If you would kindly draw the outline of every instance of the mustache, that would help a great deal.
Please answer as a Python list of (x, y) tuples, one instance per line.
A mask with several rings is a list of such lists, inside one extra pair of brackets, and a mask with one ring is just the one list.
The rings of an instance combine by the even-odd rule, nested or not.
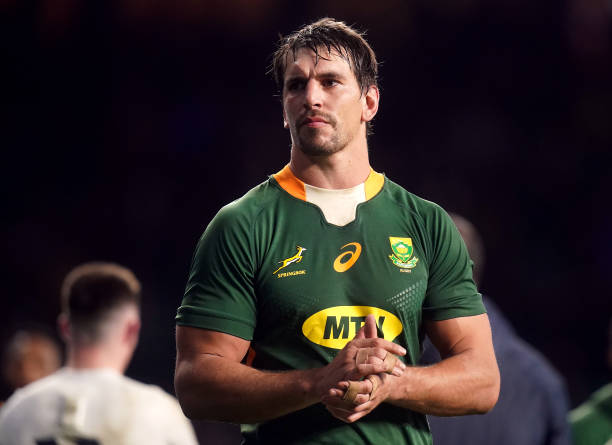
[(335, 125), (335, 120), (333, 116), (329, 114), (322, 112), (309, 112), (297, 120), (298, 127), (304, 125), (309, 119), (318, 118), (325, 120), (327, 123), (333, 126)]

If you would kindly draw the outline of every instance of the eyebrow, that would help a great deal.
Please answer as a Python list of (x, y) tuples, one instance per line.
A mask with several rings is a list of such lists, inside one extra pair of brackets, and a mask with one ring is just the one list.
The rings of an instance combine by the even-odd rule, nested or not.
[[(344, 79), (345, 77), (344, 75), (336, 71), (325, 71), (317, 74), (314, 78), (322, 78), (327, 79), (331, 78), (338, 79)], [(301, 74), (288, 75), (290, 76), (285, 77), (285, 83), (288, 83), (294, 80), (299, 80), (306, 79), (308, 76)]]
[(346, 77), (342, 74), (336, 71), (327, 71), (319, 73), (318, 73), (316, 77), (323, 78), (342, 78)]

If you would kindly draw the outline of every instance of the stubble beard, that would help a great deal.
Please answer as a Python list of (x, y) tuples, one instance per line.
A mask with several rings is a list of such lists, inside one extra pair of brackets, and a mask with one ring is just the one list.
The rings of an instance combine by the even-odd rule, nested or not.
[(302, 127), (297, 130), (294, 140), (298, 149), (308, 156), (328, 156), (338, 152), (345, 148), (348, 143), (348, 138), (333, 125), (333, 133), (329, 136), (322, 135), (320, 130), (315, 128)]

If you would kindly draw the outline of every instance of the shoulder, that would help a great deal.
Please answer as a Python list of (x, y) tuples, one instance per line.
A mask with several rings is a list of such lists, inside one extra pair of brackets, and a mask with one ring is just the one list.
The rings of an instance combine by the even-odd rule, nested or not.
[(268, 179), (250, 190), (241, 197), (227, 204), (220, 209), (210, 222), (204, 232), (204, 235), (215, 233), (223, 233), (239, 231), (249, 231), (262, 212), (275, 200), (279, 197), (281, 191), (272, 178)]
[(271, 177), (268, 180), (251, 189), (243, 196), (223, 206), (211, 220), (198, 240), (196, 251), (196, 255), (203, 253), (209, 254), (209, 249), (217, 249), (217, 245), (227, 246), (228, 245), (241, 248), (252, 243), (253, 239), (253, 231), (265, 210), (271, 208), (270, 203), (278, 199), (281, 191)]
[(253, 217), (263, 209), (273, 200), (278, 198), (280, 190), (272, 178), (269, 179), (252, 188), (241, 197), (229, 203), (221, 208), (215, 218)]
[(51, 375), (43, 378), (15, 391), (0, 409), (0, 429), (20, 425), (25, 414), (31, 419), (40, 415), (41, 410), (47, 410), (60, 400), (61, 389), (64, 384), (61, 375), (61, 370)]
[(2, 408), (3, 413), (19, 406), (22, 404), (55, 391), (60, 387), (62, 383), (61, 372), (59, 371), (48, 376), (33, 382), (26, 386), (15, 391), (9, 398)]
[(569, 419), (573, 429), (574, 433), (577, 437), (601, 436), (602, 437), (609, 433), (609, 428), (611, 427), (608, 413), (612, 410), (612, 382), (598, 390), (585, 402), (570, 412)]
[(398, 207), (404, 209), (405, 215), (416, 224), (417, 230), (417, 234), (433, 249), (428, 253), (432, 254), (438, 248), (447, 245), (450, 241), (453, 246), (460, 244), (461, 238), (453, 222), (447, 212), (438, 204), (418, 196), (408, 191), (385, 176), (385, 185), (383, 192), (386, 199), (392, 201), (394, 207)]
[(396, 204), (424, 218), (428, 219), (436, 215), (442, 215), (446, 213), (438, 204), (418, 196), (406, 190), (406, 189), (385, 176), (385, 185), (383, 192), (388, 199), (392, 200)]
[(571, 417), (572, 422), (578, 422), (588, 417), (601, 410), (612, 410), (612, 382), (596, 391), (589, 397), (590, 398), (571, 412)]
[(595, 404), (599, 405), (612, 406), (612, 382), (596, 391), (591, 398)]

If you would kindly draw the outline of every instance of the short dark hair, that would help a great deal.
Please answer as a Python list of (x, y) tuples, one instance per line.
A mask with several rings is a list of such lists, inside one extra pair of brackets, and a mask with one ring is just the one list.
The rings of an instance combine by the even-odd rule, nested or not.
[(69, 319), (74, 331), (80, 334), (79, 336), (94, 341), (100, 338), (101, 326), (106, 319), (113, 311), (126, 304), (133, 304), (139, 307), (141, 287), (140, 283), (131, 270), (117, 264), (104, 262), (90, 262), (78, 266), (68, 273), (63, 283), (61, 291), (61, 299), (62, 311)]
[(366, 93), (371, 84), (377, 86), (378, 72), (378, 64), (374, 52), (364, 37), (365, 33), (356, 30), (341, 21), (326, 17), (304, 27), (285, 37), (281, 37), (278, 47), (273, 56), (271, 71), (272, 72), (281, 96), (283, 88), (285, 70), (287, 65), (287, 56), (291, 53), (294, 57), (299, 49), (307, 48), (313, 51), (317, 58), (325, 58), (319, 53), (320, 48), (325, 48), (328, 53), (333, 50), (348, 61), (362, 92)]

